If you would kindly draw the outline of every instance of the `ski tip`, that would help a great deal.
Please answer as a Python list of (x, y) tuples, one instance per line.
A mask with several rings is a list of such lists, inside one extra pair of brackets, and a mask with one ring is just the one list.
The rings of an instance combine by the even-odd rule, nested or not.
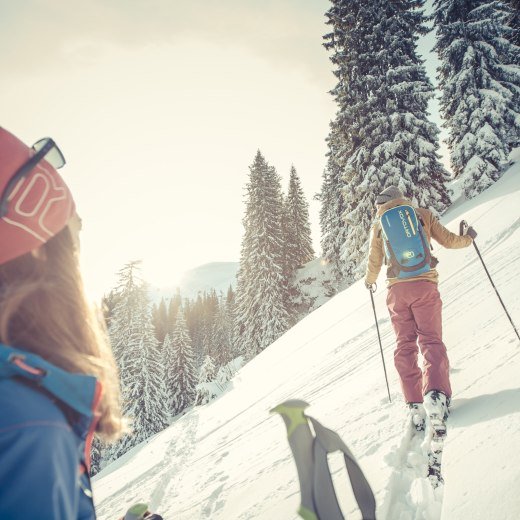
[(138, 503), (130, 507), (127, 512), (123, 520), (142, 520), (147, 512), (148, 510), (148, 504), (144, 503)]
[(291, 399), (281, 403), (275, 407), (270, 410), (270, 413), (276, 413), (283, 414), (287, 409), (296, 410), (302, 410), (302, 411), (310, 406), (307, 402), (297, 399)]

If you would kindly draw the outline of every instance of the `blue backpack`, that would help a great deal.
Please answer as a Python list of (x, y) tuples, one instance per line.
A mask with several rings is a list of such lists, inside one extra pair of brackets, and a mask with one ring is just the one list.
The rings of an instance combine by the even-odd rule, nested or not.
[(421, 222), (412, 206), (408, 205), (400, 205), (384, 212), (380, 218), (385, 255), (389, 265), (388, 277), (409, 278), (430, 271), (433, 258), (430, 251), (430, 247)]

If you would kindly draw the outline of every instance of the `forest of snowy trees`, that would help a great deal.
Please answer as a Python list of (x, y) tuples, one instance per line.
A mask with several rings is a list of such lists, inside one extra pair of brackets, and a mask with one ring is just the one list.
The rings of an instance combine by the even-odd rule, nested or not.
[(245, 231), (236, 294), (231, 285), (225, 295), (212, 291), (200, 293), (196, 299), (183, 298), (180, 293), (156, 303), (150, 302), (148, 286), (141, 277), (140, 262), (129, 262), (120, 272), (117, 286), (103, 300), (104, 317), (119, 370), (124, 415), (131, 419), (132, 433), (124, 436), (118, 443), (105, 449), (97, 441), (94, 445), (92, 455), (92, 471), (94, 475), (101, 468), (120, 457), (130, 449), (166, 427), (172, 419), (192, 406), (205, 404), (224, 390), (227, 382), (241, 366), (274, 341), (299, 319), (297, 308), (298, 291), (292, 282), (295, 270), (314, 258), (310, 229), (308, 206), (295, 167), (291, 169), (287, 194), (282, 191), (280, 177), (258, 151), (250, 170), (244, 224)]
[[(333, 275), (326, 288), (328, 296), (356, 281), (363, 273), (370, 227), (375, 213), (375, 198), (384, 188), (394, 184), (416, 204), (440, 214), (452, 203), (449, 182), (457, 180), (462, 197), (472, 198), (500, 178), (512, 149), (520, 144), (520, 94), (519, 1), (434, 0), (432, 17), (424, 15), (424, 0), (333, 0), (325, 18), (330, 29), (324, 37), (324, 46), (329, 52), (337, 82), (331, 93), (338, 107), (327, 138), (328, 154), (320, 194), (321, 255)], [(173, 418), (192, 406), (205, 404), (225, 389), (225, 385), (242, 364), (254, 358), (304, 316), (295, 272), (315, 257), (311, 237), (308, 205), (295, 167), (290, 170), (288, 190), (284, 194), (280, 175), (258, 150), (249, 169), (243, 223), (244, 229), (236, 291), (231, 286), (226, 295), (210, 291), (190, 300), (177, 294), (152, 305), (146, 284), (140, 277), (139, 262), (130, 262), (120, 271), (118, 286), (104, 298), (104, 316), (119, 369), (124, 413), (132, 420), (133, 433), (122, 438), (118, 444), (105, 450), (97, 441), (93, 448), (93, 472), (167, 426)], [(417, 50), (418, 38), (431, 30), (436, 34), (435, 50), (440, 60), (437, 92)], [(440, 97), (440, 114), (447, 131), (452, 175), (441, 164), (439, 153), (439, 128), (430, 118), (428, 105), (434, 96)]]
[[(326, 14), (330, 32), (324, 36), (326, 48), (329, 52), (337, 82), (332, 92), (338, 108), (328, 138), (328, 159), (319, 196), (322, 205), (320, 215), (322, 253), (332, 268), (336, 289), (343, 288), (355, 281), (363, 270), (369, 231), (375, 211), (375, 197), (384, 187), (395, 184), (415, 203), (441, 214), (450, 203), (447, 182), (452, 179), (439, 161), (438, 126), (429, 119), (428, 101), (436, 94), (423, 62), (417, 53), (417, 39), (429, 30), (422, 0), (387, 1), (383, 0), (331, 0), (332, 6)], [(435, 49), (441, 62), (438, 75), (443, 123), (449, 131), (448, 144), (453, 175), (461, 183), (464, 196), (471, 199), (500, 177), (511, 149), (519, 144), (520, 78), (518, 38), (518, 3), (478, 0), (434, 0), (433, 29), (437, 37)]]

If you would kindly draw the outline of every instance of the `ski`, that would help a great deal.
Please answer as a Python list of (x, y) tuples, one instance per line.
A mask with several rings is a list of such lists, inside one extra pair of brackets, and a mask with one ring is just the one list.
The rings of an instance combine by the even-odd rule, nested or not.
[(428, 451), (428, 477), (434, 489), (444, 485), (444, 479), (442, 475), (442, 459), (444, 443), (447, 433), (446, 422), (448, 415), (448, 407), (449, 401), (443, 393), (436, 390), (432, 390), (425, 395), (424, 406), (429, 419), (430, 433), (430, 445)]
[(445, 436), (446, 438), (446, 428), (438, 432), (434, 429), (428, 454), (428, 477), (434, 489), (444, 484), (444, 480), (441, 471), (442, 458)]

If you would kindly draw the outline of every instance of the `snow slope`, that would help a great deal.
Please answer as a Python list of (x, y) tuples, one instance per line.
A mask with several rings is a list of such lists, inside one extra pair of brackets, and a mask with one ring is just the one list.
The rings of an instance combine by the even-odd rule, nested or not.
[[(361, 282), (340, 293), (295, 326), (237, 374), (229, 391), (211, 404), (190, 411), (165, 430), (106, 469), (93, 481), (100, 519), (113, 520), (135, 501), (149, 501), (153, 509), (164, 515), (165, 519), (295, 519), (299, 500), (298, 480), (281, 418), (269, 415), (268, 410), (288, 398), (301, 398), (311, 403), (308, 413), (338, 432), (356, 455), (376, 495), (379, 519), (476, 519), (520, 519), (520, 344), (496, 297), (473, 247), (462, 250), (446, 250), (437, 245), (434, 252), (440, 258), (441, 293), (444, 303), (444, 334), (452, 365), (453, 407), (444, 453), (443, 470), (446, 481), (443, 498), (434, 496), (406, 463), (408, 455), (398, 447), (402, 444), (405, 410), (392, 360), (393, 336), (385, 305), (384, 279), (380, 277), (376, 303), (393, 401), (389, 404), (369, 295)], [(520, 285), (517, 278), (520, 262), (520, 155), (517, 150), (516, 161), (502, 179), (480, 196), (447, 213), (443, 223), (456, 232), (462, 217), (478, 230), (477, 243), (513, 320), (520, 326)], [(345, 480), (339, 457), (332, 456), (332, 466), (346, 517), (360, 518)]]

